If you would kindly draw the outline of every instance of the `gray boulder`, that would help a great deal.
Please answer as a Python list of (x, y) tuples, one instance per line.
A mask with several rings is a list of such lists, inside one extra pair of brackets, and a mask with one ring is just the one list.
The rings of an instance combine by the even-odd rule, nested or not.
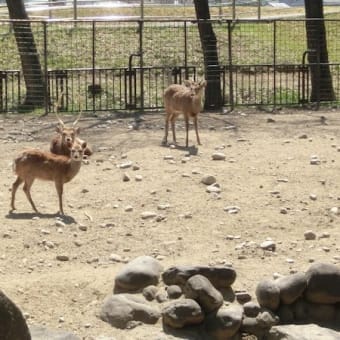
[(223, 288), (229, 288), (233, 284), (236, 279), (236, 272), (233, 268), (226, 266), (218, 266), (214, 267), (204, 266), (176, 266), (168, 268), (162, 275), (162, 278), (165, 284), (170, 285), (185, 285), (186, 282), (190, 277), (198, 274), (206, 277), (216, 289)]
[(107, 322), (113, 326), (120, 329), (128, 328), (132, 323), (137, 321), (148, 324), (155, 324), (161, 316), (159, 310), (150, 305), (142, 298), (129, 294), (118, 294), (107, 297), (104, 301), (100, 312), (100, 316), (101, 320)]
[(0, 340), (31, 340), (31, 336), (28, 327), (24, 318), (19, 308), (0, 290)]
[(146, 300), (151, 301), (155, 299), (158, 292), (158, 290), (157, 286), (151, 285), (146, 287), (142, 290), (142, 293)]
[(136, 258), (124, 266), (118, 273), (115, 278), (115, 290), (122, 291), (136, 291), (142, 289), (147, 286), (152, 285), (157, 285), (159, 281), (160, 275), (163, 269), (162, 265), (157, 260), (152, 257), (148, 256), (141, 256)]
[(297, 322), (305, 322), (307, 321), (309, 317), (308, 308), (308, 303), (303, 299), (298, 299), (295, 303), (290, 306), (292, 306), (294, 315)]
[(305, 273), (297, 273), (280, 278), (275, 281), (280, 291), (280, 297), (281, 301), (285, 304), (291, 304), (296, 301), (300, 297), (301, 297), (307, 285), (307, 281)]
[(45, 339), (52, 340), (79, 340), (81, 339), (77, 336), (69, 332), (60, 330), (52, 330), (41, 326), (31, 325), (29, 328), (31, 333), (32, 339), (33, 340), (47, 340)]
[(172, 286), (168, 286), (166, 290), (168, 295), (169, 299), (176, 299), (180, 297), (183, 294), (182, 289), (180, 286), (176, 285), (170, 285)]
[(277, 310), (279, 306), (280, 302), (280, 290), (278, 286), (275, 281), (271, 280), (263, 280), (257, 285), (255, 293), (258, 301), (261, 307), (267, 308), (273, 311)]
[(277, 339), (286, 340), (340, 340), (340, 333), (330, 329), (321, 327), (314, 324), (307, 324), (305, 325), (281, 325), (272, 327), (264, 338), (264, 340), (279, 340)]
[(205, 330), (208, 335), (209, 339), (214, 340), (223, 340), (228, 339), (234, 336), (239, 330), (242, 324), (243, 310), (242, 306), (236, 305), (226, 307), (222, 307), (215, 313), (211, 313), (206, 317), (205, 324)]
[(330, 324), (335, 320), (336, 310), (336, 309), (334, 304), (318, 304), (308, 303), (307, 306), (307, 312), (310, 320), (317, 323), (321, 323)]
[(256, 317), (259, 313), (261, 308), (260, 308), (259, 304), (253, 301), (246, 302), (243, 306), (245, 316), (250, 317)]
[(293, 305), (289, 305), (281, 304), (279, 308), (276, 312), (280, 320), (280, 324), (285, 324), (294, 323), (295, 319), (294, 310)]
[(173, 328), (182, 328), (186, 326), (192, 325), (196, 325), (202, 323), (204, 319), (204, 314), (201, 308), (197, 302), (191, 299), (181, 299), (171, 302), (163, 308), (162, 313), (163, 319), (163, 323)]
[(190, 299), (197, 301), (204, 311), (208, 313), (216, 310), (222, 306), (224, 300), (222, 295), (210, 282), (205, 276), (199, 275), (195, 275), (188, 279), (184, 289), (185, 296)]
[(334, 304), (340, 301), (340, 268), (336, 265), (325, 263), (315, 263), (310, 267), (306, 273), (307, 283), (307, 287), (305, 291), (305, 297), (309, 302), (325, 304)]

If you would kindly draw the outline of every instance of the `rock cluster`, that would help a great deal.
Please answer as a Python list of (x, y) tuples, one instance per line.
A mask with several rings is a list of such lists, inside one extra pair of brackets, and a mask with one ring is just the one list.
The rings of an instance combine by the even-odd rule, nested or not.
[(315, 323), (328, 326), (338, 324), (340, 319), (340, 269), (336, 265), (324, 263), (315, 263), (304, 273), (297, 273), (274, 280), (264, 280), (259, 283), (256, 289), (256, 297), (261, 307), (267, 308), (277, 315), (280, 320), (280, 324), (305, 323)]
[[(169, 332), (187, 328), (194, 329), (204, 339), (238, 339), (245, 333), (260, 338), (275, 339), (275, 334), (290, 333), (292, 329), (285, 329), (283, 324), (301, 323), (334, 324), (340, 320), (340, 269), (334, 265), (321, 263), (313, 264), (306, 273), (297, 273), (274, 280), (262, 280), (255, 290), (257, 301), (253, 301), (250, 295), (246, 291), (234, 292), (231, 287), (236, 279), (236, 271), (230, 266), (174, 266), (163, 271), (162, 266), (154, 258), (143, 256), (128, 263), (118, 274), (115, 279), (115, 291), (123, 289), (129, 293), (115, 294), (105, 300), (99, 317), (117, 328), (131, 328), (141, 323), (155, 323), (161, 318), (164, 326)], [(142, 292), (144, 298), (137, 298), (131, 293)], [(157, 284), (161, 279), (166, 287), (161, 287)]]
[[(126, 264), (116, 276), (114, 294), (106, 298), (101, 309), (100, 318), (114, 326), (122, 329), (134, 327), (140, 323), (155, 323), (161, 318), (165, 328), (170, 332), (188, 327), (195, 330), (202, 337), (208, 339), (228, 339), (240, 337), (241, 332), (258, 333), (267, 331), (279, 320), (276, 316), (266, 309), (261, 308), (256, 302), (251, 301), (250, 295), (245, 292), (233, 292), (231, 287), (236, 279), (236, 271), (230, 266), (174, 266), (163, 271), (162, 266), (152, 257), (142, 256)], [(136, 297), (133, 293), (141, 292), (144, 298)], [(157, 284), (161, 279), (166, 287), (161, 287)]]

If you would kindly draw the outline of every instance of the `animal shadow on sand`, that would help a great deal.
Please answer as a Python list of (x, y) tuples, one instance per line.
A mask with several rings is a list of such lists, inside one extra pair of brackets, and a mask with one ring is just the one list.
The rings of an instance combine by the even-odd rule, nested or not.
[(30, 213), (18, 213), (14, 211), (9, 211), (7, 215), (6, 214), (6, 218), (11, 219), (23, 220), (27, 219), (27, 220), (31, 219), (35, 217), (44, 218), (48, 219), (49, 218), (55, 218), (59, 217), (62, 221), (63, 223), (67, 224), (71, 224), (76, 223), (76, 220), (71, 216), (65, 215), (61, 215), (58, 213), (51, 214), (49, 213), (38, 213), (34, 212)]
[[(182, 151), (186, 151), (190, 154), (188, 155), (196, 156), (198, 153), (198, 149), (196, 145), (188, 146), (189, 147), (183, 146), (182, 146), (174, 144), (169, 144), (176, 149)], [(162, 144), (163, 147), (169, 147), (169, 145), (164, 145)]]

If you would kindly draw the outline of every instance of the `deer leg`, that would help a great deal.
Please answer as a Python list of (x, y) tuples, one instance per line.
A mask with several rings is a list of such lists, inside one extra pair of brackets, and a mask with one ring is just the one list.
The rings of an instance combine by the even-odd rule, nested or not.
[(34, 181), (34, 179), (26, 179), (25, 182), (23, 189), (26, 195), (28, 200), (30, 203), (32, 207), (35, 212), (39, 212), (38, 211), (32, 199), (30, 192), (31, 187)]
[(188, 144), (189, 140), (188, 142), (189, 128), (189, 118), (186, 114), (185, 116), (185, 120), (186, 134), (186, 147), (188, 147)]
[(18, 188), (23, 181), (23, 179), (18, 176), (16, 180), (13, 184), (12, 187), (11, 204), (11, 208), (12, 210), (16, 210), (15, 205), (15, 198), (16, 192)]
[(63, 215), (64, 215), (63, 206), (62, 198), (63, 190), (63, 183), (58, 181), (56, 181), (55, 184), (58, 195), (59, 203), (59, 212)]
[(176, 115), (172, 115), (171, 120), (171, 124), (173, 139), (174, 144), (177, 144), (176, 138), (175, 125), (176, 117), (177, 119)]
[(168, 133), (169, 124), (170, 116), (172, 116), (168, 113), (166, 114), (165, 125), (165, 133), (162, 143), (164, 145), (168, 144), (167, 143)]
[(196, 135), (198, 145), (202, 145), (201, 144), (198, 131), (198, 121), (197, 116), (198, 115), (194, 116), (194, 124)]

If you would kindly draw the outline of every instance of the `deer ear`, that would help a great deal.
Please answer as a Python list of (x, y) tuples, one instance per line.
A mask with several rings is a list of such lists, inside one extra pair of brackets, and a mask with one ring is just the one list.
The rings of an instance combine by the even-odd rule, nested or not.
[(56, 128), (56, 132), (61, 133), (62, 133), (62, 127), (59, 125), (57, 125)]
[(205, 80), (201, 80), (200, 82), (200, 86), (205, 87), (207, 85), (207, 81)]
[(76, 127), (75, 130), (75, 131), (78, 135), (80, 132), (80, 127)]
[(85, 149), (87, 146), (87, 142), (84, 141), (81, 145), (82, 149)]
[(189, 80), (184, 80), (183, 84), (185, 85), (183, 86), (190, 87), (191, 85), (191, 81)]

